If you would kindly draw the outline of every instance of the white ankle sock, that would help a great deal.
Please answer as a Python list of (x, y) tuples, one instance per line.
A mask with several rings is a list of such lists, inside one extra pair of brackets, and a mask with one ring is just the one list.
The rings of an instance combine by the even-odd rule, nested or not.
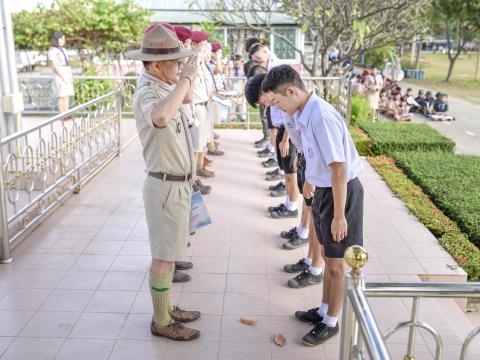
[(329, 316), (327, 313), (324, 317), (322, 322), (328, 326), (329, 327), (335, 327), (338, 321), (338, 317), (336, 316)]
[(267, 145), (267, 148), (269, 151), (273, 151), (273, 148), (271, 144), (269, 142)]
[(308, 257), (305, 257), (304, 259), (304, 263), (309, 266), (311, 266), (312, 262), (312, 259)]
[(284, 203), (287, 208), (288, 208), (290, 201), (289, 202), (289, 197), (288, 194), (285, 198), (285, 199)]
[(310, 265), (308, 271), (312, 274), (317, 276), (321, 274), (323, 270), (323, 268), (322, 267), (318, 268), (314, 267)]
[(323, 319), (326, 315), (328, 310), (328, 304), (326, 304), (322, 302), (317, 312)]
[(294, 211), (298, 209), (298, 201), (293, 202), (289, 200), (289, 203), (287, 205), (287, 209), (290, 211)]
[(309, 229), (304, 229), (302, 225), (298, 225), (296, 228), (297, 233), (300, 237), (304, 238), (308, 238), (309, 233)]
[(284, 171), (280, 169), (279, 170), (279, 174), (284, 175)]

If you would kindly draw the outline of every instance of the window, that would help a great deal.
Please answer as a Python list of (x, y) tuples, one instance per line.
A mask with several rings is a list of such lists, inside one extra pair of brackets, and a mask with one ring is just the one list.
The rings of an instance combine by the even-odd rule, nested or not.
[[(273, 51), (279, 59), (295, 59), (296, 55), (295, 50), (283, 39), (275, 35), (274, 34), (272, 44), (273, 42)], [(279, 28), (274, 30), (275, 32), (285, 37), (294, 44), (296, 44), (296, 28)]]

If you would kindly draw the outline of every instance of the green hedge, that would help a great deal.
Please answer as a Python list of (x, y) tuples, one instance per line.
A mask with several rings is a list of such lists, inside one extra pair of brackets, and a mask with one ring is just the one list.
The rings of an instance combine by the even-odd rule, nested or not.
[(372, 150), (375, 155), (388, 155), (398, 151), (430, 151), (453, 152), (455, 147), (455, 143), (449, 139), (441, 135), (435, 130), (425, 124), (411, 124), (391, 122), (380, 123), (364, 122), (360, 122), (359, 126), (369, 135), (372, 140)]
[(415, 183), (421, 186), (443, 212), (458, 224), (462, 231), (467, 234), (471, 241), (480, 247), (480, 157), (441, 153), (423, 153), (419, 152), (405, 153), (397, 152), (392, 155), (399, 165)]
[(365, 97), (359, 96), (353, 96), (351, 100), (351, 110), (350, 125), (357, 125), (361, 123), (369, 121), (371, 117), (371, 108), (368, 101)]
[[(442, 247), (450, 254), (467, 273), (469, 281), (480, 281), (480, 249), (471, 242), (467, 236), (461, 230), (458, 225), (443, 213), (422, 190), (419, 186), (415, 185), (395, 164), (395, 161), (385, 156), (379, 156), (375, 157), (369, 157), (369, 162), (374, 168), (385, 180), (394, 193), (404, 202), (407, 207), (437, 238)], [(431, 153), (427, 154), (418, 154), (427, 158), (434, 154)], [(477, 203), (477, 209), (472, 212), (479, 213), (478, 202)], [(408, 158), (411, 154), (406, 154), (401, 154)], [(446, 156), (446, 154), (438, 154), (438, 156)], [(477, 196), (478, 194), (478, 184), (477, 186)], [(436, 167), (433, 163), (432, 167)]]

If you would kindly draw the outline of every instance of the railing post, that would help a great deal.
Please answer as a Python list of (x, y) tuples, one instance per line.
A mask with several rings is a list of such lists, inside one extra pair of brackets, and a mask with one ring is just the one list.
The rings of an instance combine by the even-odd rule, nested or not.
[(0, 264), (7, 264), (12, 262), (13, 260), (10, 253), (10, 248), (8, 232), (7, 211), (6, 204), (5, 181), (4, 173), (3, 150), (0, 144), (0, 207), (0, 211), (1, 221), (0, 225), (1, 229), (0, 236), (1, 234), (0, 245)]
[[(411, 326), (409, 330), (409, 338), (408, 342), (407, 353), (404, 357), (404, 360), (413, 360), (415, 359), (413, 354), (414, 352), (415, 336), (416, 328), (415, 326)], [(420, 299), (419, 297), (415, 297), (413, 300), (411, 319), (412, 324), (416, 324), (418, 320), (418, 316)]]
[(122, 93), (124, 89), (123, 85), (119, 85), (121, 86), (117, 89), (116, 98), (116, 102), (115, 100), (116, 106), (117, 128), (118, 135), (117, 142), (117, 156), (121, 156), (121, 130), (122, 108)]
[(355, 288), (359, 288), (363, 289), (365, 285), (364, 277), (360, 270), (368, 261), (368, 255), (366, 251), (363, 247), (356, 245), (349, 247), (345, 253), (345, 261), (351, 266), (351, 270), (345, 273), (344, 298), (342, 319), (340, 349), (340, 360), (351, 360), (352, 356), (352, 351), (358, 349), (359, 341), (358, 337), (359, 333), (358, 323), (356, 319), (355, 314), (348, 295), (351, 290)]

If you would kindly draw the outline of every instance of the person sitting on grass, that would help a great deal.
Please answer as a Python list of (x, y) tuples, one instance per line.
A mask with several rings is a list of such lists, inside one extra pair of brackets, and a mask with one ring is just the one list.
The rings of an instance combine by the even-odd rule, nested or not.
[(415, 97), (415, 101), (420, 105), (420, 108), (415, 110), (419, 112), (425, 107), (426, 98), (423, 90), (418, 90), (418, 93), (416, 99)]
[(427, 90), (425, 94), (425, 101), (424, 106), (422, 110), (423, 110), (424, 115), (428, 116), (432, 113), (433, 109), (434, 101), (435, 103), (432, 92), (433, 91)]
[(396, 105), (397, 105), (394, 117), (395, 121), (400, 122), (408, 122), (412, 120), (413, 116), (414, 115), (409, 112), (409, 107), (406, 100), (404, 99), (400, 99), (400, 103), (398, 105), (398, 101), (396, 101)]
[(455, 120), (455, 118), (449, 114), (448, 99), (448, 95), (446, 94), (442, 94), (439, 96), (439, 100), (435, 101), (432, 112), (430, 116), (434, 121), (443, 121), (445, 120), (450, 121)]
[(392, 91), (392, 95), (389, 100), (388, 103), (386, 111), (386, 115), (390, 117), (395, 118), (395, 117), (397, 113), (397, 108), (399, 108), (401, 100), (400, 101), (401, 96), (400, 92), (396, 92)]
[(387, 95), (386, 90), (382, 89), (380, 92), (379, 97), (378, 113), (383, 114), (388, 110), (388, 102), (389, 100)]

